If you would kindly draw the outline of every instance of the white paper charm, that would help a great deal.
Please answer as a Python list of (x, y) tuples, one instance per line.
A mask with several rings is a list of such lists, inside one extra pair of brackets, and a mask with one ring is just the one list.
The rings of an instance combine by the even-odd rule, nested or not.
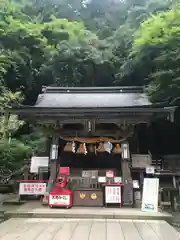
[(76, 143), (74, 141), (72, 144), (72, 152), (75, 153), (76, 147)]

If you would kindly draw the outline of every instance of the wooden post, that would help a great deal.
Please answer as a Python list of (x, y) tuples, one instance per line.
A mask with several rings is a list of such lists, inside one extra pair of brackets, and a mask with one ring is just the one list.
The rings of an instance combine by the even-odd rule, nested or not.
[(55, 153), (55, 156), (51, 156), (54, 155), (50, 153), (52, 153), (52, 148), (54, 144), (55, 147), (56, 145), (58, 150), (58, 138), (56, 135), (53, 135), (52, 142), (49, 155), (50, 155), (49, 159), (50, 163), (49, 161), (50, 169), (50, 175), (46, 190), (46, 192), (43, 199), (43, 203), (46, 204), (48, 203), (46, 199), (46, 196), (48, 196), (53, 186), (57, 176), (57, 169), (58, 155), (58, 151), (56, 155)]
[(131, 174), (130, 163), (130, 154), (127, 154), (126, 158), (124, 160), (122, 156), (121, 161), (122, 177), (124, 185), (122, 200), (124, 205), (125, 206), (133, 206), (133, 199), (134, 201), (133, 194), (133, 187)]
[[(48, 183), (47, 190), (48, 194), (50, 192), (54, 182), (56, 179), (57, 173), (57, 169), (58, 153), (55, 157), (55, 159), (52, 155), (51, 153), (50, 156), (50, 175)], [(55, 145), (58, 146), (58, 140), (57, 136), (54, 135), (52, 139), (52, 144), (51, 146)], [(52, 150), (53, 149), (49, 150), (52, 151)]]
[(29, 169), (28, 166), (24, 168), (23, 176), (24, 180), (28, 180), (29, 173)]
[[(174, 194), (174, 191), (172, 194), (173, 196), (173, 200), (172, 198), (173, 203), (173, 207), (174, 209), (172, 210), (177, 211), (178, 207), (177, 209), (177, 193)], [(177, 189), (176, 178), (176, 176), (173, 176), (173, 186), (176, 190)]]

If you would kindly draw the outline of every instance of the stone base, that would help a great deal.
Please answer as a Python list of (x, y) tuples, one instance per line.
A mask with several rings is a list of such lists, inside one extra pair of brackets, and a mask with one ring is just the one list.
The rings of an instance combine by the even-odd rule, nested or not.
[(139, 209), (131, 208), (115, 208), (93, 207), (72, 207), (71, 209), (59, 208), (49, 208), (48, 206), (44, 206), (39, 202), (29, 202), (19, 207), (15, 210), (6, 210), (4, 214), (6, 218), (11, 218), (9, 217), (17, 218), (21, 218), (19, 217), (26, 218), (72, 218), (87, 219), (91, 218), (102, 219), (131, 219), (138, 220), (136, 219), (147, 220), (162, 220), (171, 221), (172, 219), (172, 215), (164, 212), (151, 213), (147, 212), (143, 212)]

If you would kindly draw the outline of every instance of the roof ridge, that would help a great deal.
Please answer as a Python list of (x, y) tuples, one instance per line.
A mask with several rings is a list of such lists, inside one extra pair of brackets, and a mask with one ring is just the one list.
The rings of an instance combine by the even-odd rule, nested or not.
[(122, 86), (104, 87), (47, 87), (43, 86), (42, 88), (42, 92), (45, 93), (81, 93), (119, 93), (126, 92), (124, 93), (132, 92), (130, 93), (139, 92), (143, 92), (143, 87), (139, 86)]

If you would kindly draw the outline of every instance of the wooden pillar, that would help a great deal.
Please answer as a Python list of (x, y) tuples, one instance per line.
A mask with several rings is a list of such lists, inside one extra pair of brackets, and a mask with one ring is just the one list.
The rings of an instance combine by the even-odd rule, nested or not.
[(29, 173), (29, 169), (27, 165), (24, 169), (23, 176), (24, 180), (28, 180)]
[[(122, 147), (122, 151), (124, 150), (124, 155), (123, 152), (122, 153), (121, 164), (122, 173), (122, 177), (124, 184), (123, 193), (122, 198), (124, 207), (125, 206), (133, 206), (134, 199), (133, 192), (133, 187), (131, 174), (130, 163), (130, 159), (129, 144), (130, 143), (126, 142), (127, 146)], [(128, 148), (126, 149), (124, 148), (128, 146)], [(125, 153), (125, 152), (126, 151), (128, 152)]]
[[(52, 141), (50, 153), (50, 160), (49, 158), (50, 164), (49, 163), (50, 167), (50, 175), (47, 188), (47, 190), (48, 194), (51, 190), (55, 180), (56, 180), (57, 174), (57, 170), (58, 154), (58, 137), (54, 135), (52, 139)], [(55, 152), (55, 148), (54, 151), (53, 148), (54, 148), (57, 147), (57, 154), (53, 153), (53, 151)]]

